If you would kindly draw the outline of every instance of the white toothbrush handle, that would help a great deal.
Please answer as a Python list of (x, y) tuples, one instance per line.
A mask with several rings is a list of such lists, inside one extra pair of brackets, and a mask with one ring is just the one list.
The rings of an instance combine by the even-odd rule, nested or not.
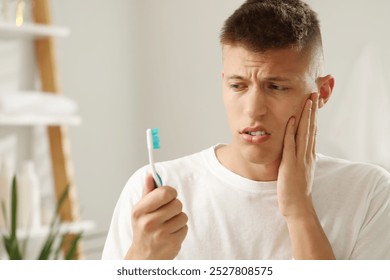
[(153, 149), (148, 149), (149, 158), (149, 162), (152, 175), (153, 178), (157, 187), (161, 187), (162, 185), (160, 177), (158, 175), (154, 165), (153, 153)]
[(158, 187), (162, 187), (161, 180), (156, 171), (154, 165), (151, 166), (151, 167), (153, 179), (154, 179), (155, 183), (157, 186)]

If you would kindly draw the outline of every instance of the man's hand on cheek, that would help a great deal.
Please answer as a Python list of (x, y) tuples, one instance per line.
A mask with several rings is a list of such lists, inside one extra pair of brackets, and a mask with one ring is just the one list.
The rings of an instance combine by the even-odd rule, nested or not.
[(286, 128), (281, 162), (278, 173), (277, 186), (279, 208), (283, 216), (286, 218), (302, 217), (313, 211), (311, 196), (311, 191), (315, 167), (315, 142), (317, 126), (318, 93), (313, 93), (308, 101), (307, 99), (298, 124), (295, 117), (291, 117), (288, 122)]
[[(281, 163), (279, 167), (277, 186), (279, 208), (286, 221), (291, 243), (292, 258), (297, 259), (335, 259), (332, 247), (323, 229), (313, 205), (311, 194), (316, 160), (315, 147), (317, 126), (318, 94), (314, 93), (306, 103), (302, 112), (299, 124), (294, 123), (295, 118), (291, 118), (287, 125), (284, 140), (284, 144)], [(298, 127), (295, 134), (295, 128), (296, 124)]]

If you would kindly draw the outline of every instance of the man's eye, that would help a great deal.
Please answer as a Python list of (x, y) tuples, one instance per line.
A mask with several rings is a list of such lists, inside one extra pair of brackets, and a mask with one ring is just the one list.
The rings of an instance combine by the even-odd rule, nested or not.
[(230, 84), (229, 87), (234, 90), (236, 91), (240, 91), (244, 89), (245, 89), (245, 85), (241, 84)]
[(269, 87), (271, 90), (281, 91), (285, 91), (289, 89), (288, 87), (287, 89), (287, 87), (275, 84), (270, 84)]

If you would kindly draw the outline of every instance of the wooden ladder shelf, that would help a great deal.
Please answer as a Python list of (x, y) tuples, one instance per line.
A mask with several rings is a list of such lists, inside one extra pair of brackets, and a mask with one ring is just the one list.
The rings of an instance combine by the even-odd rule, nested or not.
[[(72, 222), (79, 220), (79, 212), (73, 171), (73, 167), (71, 162), (67, 131), (66, 127), (62, 126), (47, 126), (48, 133), (55, 188), (55, 193), (58, 200), (62, 193), (69, 187), (68, 193), (60, 212), (60, 216), (63, 221)], [(35, 38), (35, 49), (37, 64), (39, 71), (42, 91), (49, 92), (55, 94), (60, 94), (55, 52), (54, 41), (51, 37)], [(33, 15), (35, 23), (51, 25), (51, 16), (49, 0), (34, 0), (33, 7)], [(64, 245), (64, 253), (66, 254), (71, 243), (75, 236), (74, 234), (69, 234)], [(76, 259), (81, 259), (83, 255), (80, 242), (76, 254)]]

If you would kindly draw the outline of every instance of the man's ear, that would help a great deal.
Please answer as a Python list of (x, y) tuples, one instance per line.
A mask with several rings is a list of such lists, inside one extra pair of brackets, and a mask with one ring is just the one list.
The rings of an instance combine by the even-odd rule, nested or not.
[(321, 108), (327, 103), (331, 96), (335, 82), (333, 76), (329, 75), (328, 75), (324, 77), (319, 77), (317, 83), (320, 95), (319, 97), (321, 102), (319, 104), (319, 108)]

